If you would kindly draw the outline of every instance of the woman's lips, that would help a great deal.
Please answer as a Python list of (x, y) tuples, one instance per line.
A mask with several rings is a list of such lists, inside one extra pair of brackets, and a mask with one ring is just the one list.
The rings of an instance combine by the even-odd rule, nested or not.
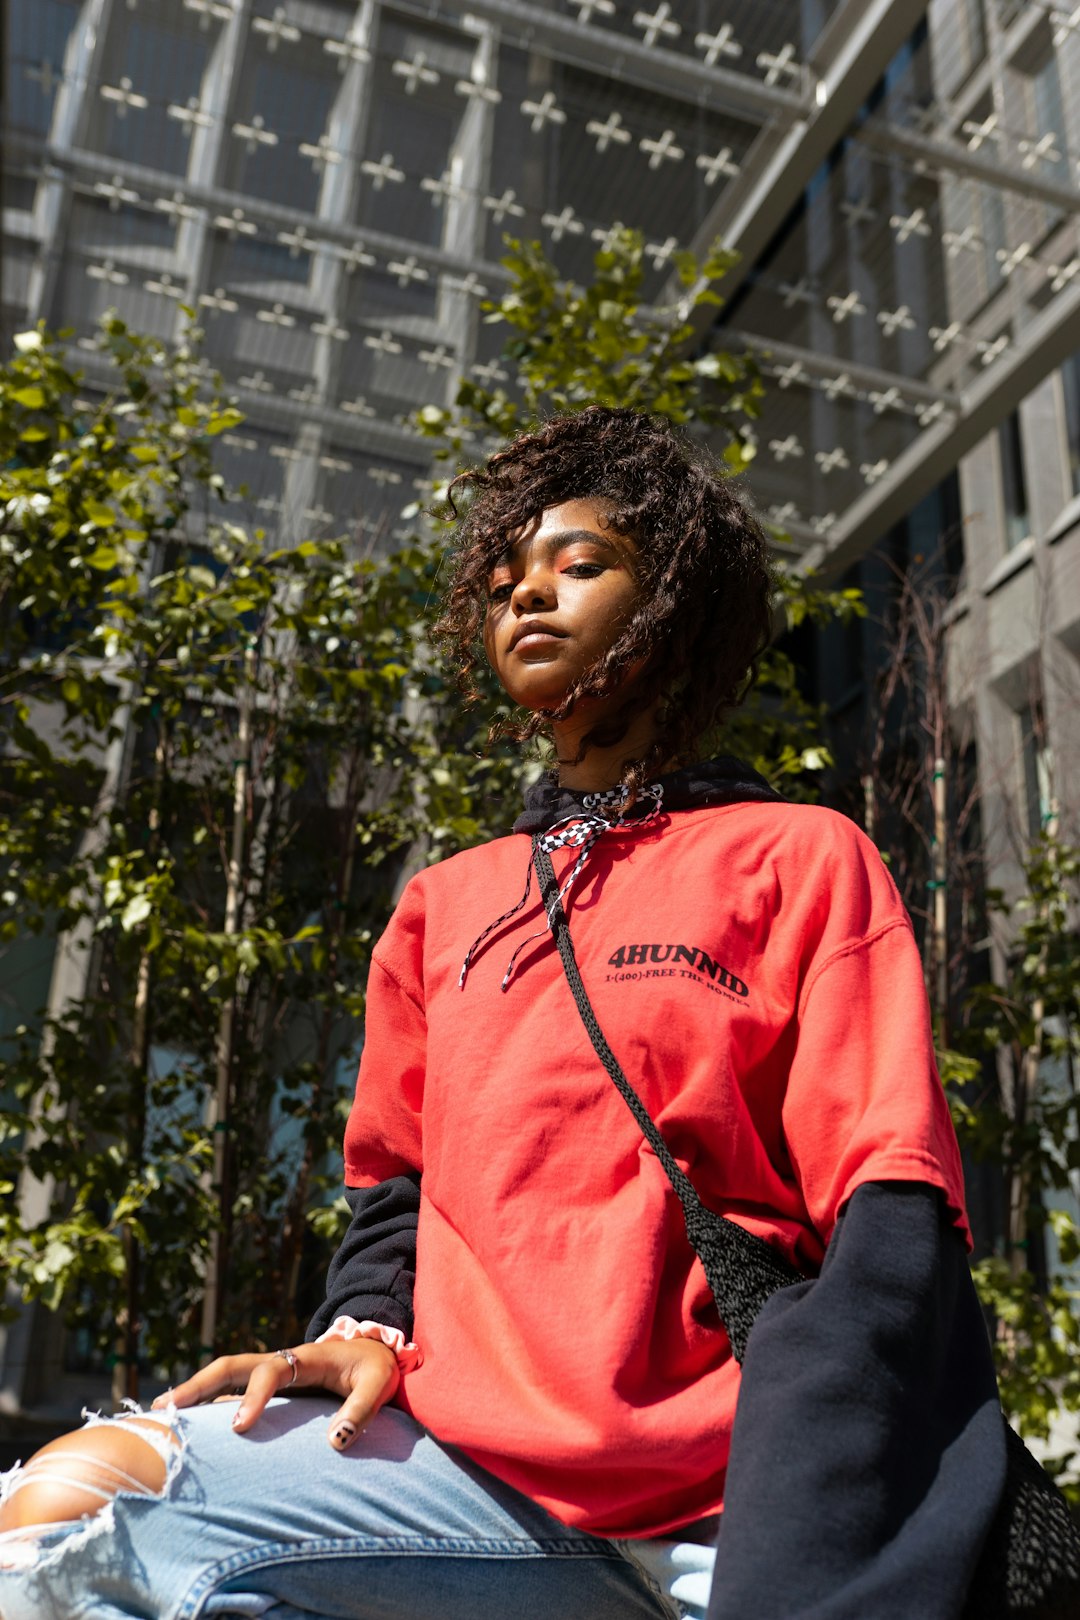
[(513, 650), (519, 652), (548, 648), (564, 638), (561, 634), (549, 631), (530, 631), (517, 639), (513, 644)]
[(540, 621), (525, 621), (516, 628), (510, 642), (511, 650), (532, 646), (547, 646), (554, 641), (565, 639), (565, 633)]

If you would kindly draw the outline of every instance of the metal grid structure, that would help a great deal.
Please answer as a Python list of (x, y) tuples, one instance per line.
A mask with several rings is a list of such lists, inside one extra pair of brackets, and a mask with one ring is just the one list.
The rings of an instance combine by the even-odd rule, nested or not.
[(921, 495), (1080, 338), (1077, 159), (1067, 114), (1080, 61), (1080, 13), (1044, 0), (800, 0), (551, 0), (458, 0), (11, 0), (8, 31), (3, 318), (6, 330), (43, 317), (88, 348), (96, 316), (111, 306), (144, 331), (175, 331), (181, 301), (198, 307), (210, 350), (249, 418), (224, 444), (227, 476), (250, 487), (261, 522), (291, 533), (355, 525), (370, 545), (392, 534), (427, 460), (406, 419), (417, 403), (443, 400), (458, 372), (498, 378), (497, 335), (477, 319), (477, 301), (500, 284), (503, 234), (540, 238), (567, 276), (586, 277), (591, 254), (616, 222), (645, 231), (653, 298), (664, 299), (673, 250), (722, 238), (743, 253), (714, 342), (757, 348), (774, 380), (759, 436), (754, 486), (769, 515), (826, 569), (840, 569)]
[[(110, 306), (143, 331), (176, 332), (181, 302), (198, 308), (210, 352), (248, 418), (220, 444), (227, 479), (250, 488), (254, 520), (286, 539), (345, 530), (362, 550), (391, 543), (430, 473), (427, 448), (408, 423), (418, 404), (445, 402), (460, 373), (515, 385), (478, 304), (505, 281), (499, 261), (506, 233), (542, 241), (565, 276), (585, 279), (596, 247), (618, 223), (643, 231), (652, 301), (676, 299), (672, 253), (721, 241), (740, 252), (719, 317), (701, 309), (700, 344), (755, 350), (769, 378), (751, 481), (759, 506), (792, 537), (788, 558), (837, 578), (958, 468), (969, 601), (983, 601), (954, 634), (987, 655), (963, 702), (983, 706), (1003, 760), (1027, 673), (1042, 659), (1068, 673), (1080, 651), (1080, 538), (1068, 503), (1080, 495), (1080, 125), (1080, 6), (1050, 0), (468, 0), (11, 0), (5, 91), (3, 325), (9, 332), (37, 319), (73, 330), (94, 386), (93, 326)], [(1062, 701), (1057, 726), (1068, 730), (1076, 705)], [(1080, 760), (1080, 735), (1060, 755)]]

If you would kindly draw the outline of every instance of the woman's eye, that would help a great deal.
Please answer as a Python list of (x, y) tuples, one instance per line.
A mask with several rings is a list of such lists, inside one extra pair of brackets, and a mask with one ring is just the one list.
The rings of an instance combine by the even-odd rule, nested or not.
[(587, 578), (599, 576), (604, 570), (602, 564), (579, 562), (567, 566), (563, 571), (574, 577), (583, 577)]
[(489, 604), (496, 604), (508, 600), (513, 590), (513, 582), (503, 582), (489, 587), (487, 592)]

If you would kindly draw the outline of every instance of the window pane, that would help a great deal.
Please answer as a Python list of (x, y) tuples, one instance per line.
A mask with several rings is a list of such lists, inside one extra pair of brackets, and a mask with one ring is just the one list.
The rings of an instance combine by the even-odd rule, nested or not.
[(998, 429), (998, 435), (1006, 548), (1010, 550), (1029, 534), (1030, 525), (1019, 418), (1014, 411)]
[(110, 27), (109, 49), (101, 83), (92, 87), (90, 121), (86, 140), (91, 149), (178, 175), (187, 173), (193, 123), (175, 115), (198, 107), (202, 79), (214, 35), (197, 27), (192, 14), (171, 0), (159, 0), (155, 6), (143, 0), (137, 11), (115, 6)]
[[(235, 430), (221, 436), (215, 447), (215, 467), (225, 478), (235, 503), (230, 509), (230, 516), (239, 513), (245, 521), (263, 528), (271, 535), (277, 531), (281, 517), (281, 501), (288, 464), (295, 454), (291, 434), (244, 421)], [(273, 386), (259, 372), (255, 392)]]
[(1080, 355), (1072, 355), (1061, 368), (1063, 389), (1066, 433), (1071, 481), (1074, 494), (1080, 493)]
[(1047, 177), (1062, 179), (1066, 172), (1062, 165), (1067, 146), (1067, 136), (1060, 77), (1056, 55), (1051, 51), (1042, 67), (1032, 77), (1032, 100), (1034, 116), (1034, 133), (1037, 139), (1047, 135), (1053, 136), (1053, 147), (1040, 155), (1037, 161)]
[(316, 212), (321, 184), (322, 163), (318, 159), (319, 143), (325, 133), (331, 109), (342, 83), (333, 59), (315, 36), (307, 34), (275, 44), (276, 35), (250, 32), (227, 138), (224, 189), (248, 194), (308, 212)]
[[(357, 450), (353, 445), (329, 444), (319, 458), (315, 501), (303, 515), (307, 532), (345, 536), (354, 554), (364, 555), (389, 551), (407, 532), (401, 526), (401, 509), (418, 498), (417, 481), (422, 479), (423, 467), (394, 458)], [(430, 481), (424, 480), (424, 499), (430, 495)]]
[(363, 154), (354, 220), (357, 224), (433, 245), (440, 242), (447, 210), (440, 184), (454, 160), (464, 119), (471, 103), (464, 91), (470, 86), (475, 41), (461, 35), (383, 13), (369, 84), (370, 101), (363, 138)]
[(24, 132), (44, 136), (48, 134), (55, 99), (61, 80), (68, 41), (79, 14), (78, 0), (18, 0), (8, 8), (5, 108), (7, 128), (13, 132)]
[(1024, 807), (1028, 833), (1033, 839), (1038, 837), (1048, 822), (1052, 812), (1052, 756), (1047, 740), (1041, 702), (1035, 702), (1023, 710), (1018, 717), (1020, 731), (1024, 794)]

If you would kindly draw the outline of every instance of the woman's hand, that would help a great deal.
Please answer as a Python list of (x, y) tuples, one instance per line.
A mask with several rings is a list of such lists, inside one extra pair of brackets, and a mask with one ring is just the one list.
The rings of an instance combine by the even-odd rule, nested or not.
[(345, 1398), (328, 1429), (329, 1444), (342, 1451), (348, 1448), (378, 1410), (395, 1394), (400, 1380), (396, 1354), (378, 1339), (355, 1338), (350, 1340), (336, 1339), (300, 1345), (291, 1352), (295, 1360), (295, 1379), (290, 1361), (276, 1352), (243, 1354), (217, 1358), (189, 1379), (154, 1400), (152, 1410), (173, 1404), (182, 1408), (214, 1400), (217, 1396), (242, 1391), (242, 1398), (232, 1425), (241, 1434), (253, 1426), (274, 1394), (302, 1388), (321, 1389)]

